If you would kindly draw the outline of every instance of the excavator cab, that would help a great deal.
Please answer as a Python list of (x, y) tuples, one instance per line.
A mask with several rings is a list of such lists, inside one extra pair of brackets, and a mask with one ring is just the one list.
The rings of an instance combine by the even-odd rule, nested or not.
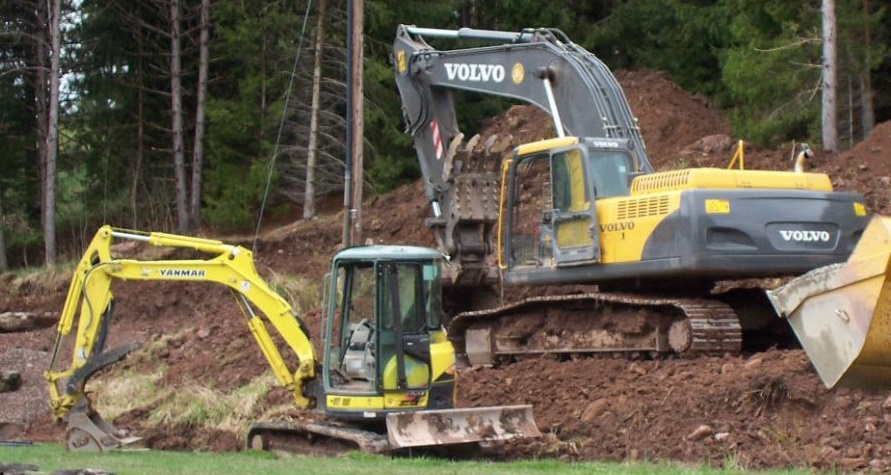
[[(386, 434), (337, 431), (336, 436), (356, 441), (363, 450), (382, 451), (409, 447), (460, 444), (539, 436), (529, 405), (455, 409), (456, 352), (442, 325), (441, 284), (442, 254), (432, 249), (409, 246), (378, 246), (348, 247), (336, 255), (327, 278), (323, 300), (326, 316), (322, 339), (324, 350), (322, 378), (325, 395), (318, 401), (319, 408), (330, 418), (373, 425), (377, 422), (385, 422)], [(301, 430), (312, 430), (316, 433), (332, 433), (330, 427), (304, 426)]]
[(503, 226), (504, 236), (502, 260), (508, 266), (558, 267), (601, 262), (601, 255), (598, 217), (596, 200), (629, 195), (630, 182), (635, 176), (635, 163), (625, 140), (585, 139), (567, 137), (540, 141), (517, 147), (504, 170), (502, 181), (505, 185)]
[[(393, 247), (373, 246), (349, 249), (336, 256), (329, 279), (331, 291), (325, 296), (329, 316), (323, 338), (325, 345), (324, 363), (325, 407), (327, 413), (343, 418), (382, 418), (391, 410), (413, 408), (447, 409), (453, 406), (455, 363), (454, 351), (447, 341), (441, 324), (442, 314), (440, 299), (440, 254), (432, 250), (405, 246), (396, 248), (402, 251), (402, 255), (391, 255)], [(357, 396), (362, 396), (362, 407), (352, 406)]]

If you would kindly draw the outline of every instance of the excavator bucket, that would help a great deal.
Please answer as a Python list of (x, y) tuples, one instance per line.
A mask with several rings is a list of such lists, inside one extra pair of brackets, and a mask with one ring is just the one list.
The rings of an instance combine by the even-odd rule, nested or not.
[(102, 418), (100, 414), (92, 409), (85, 398), (85, 402), (74, 407), (67, 416), (67, 428), (65, 440), (66, 448), (70, 451), (97, 452), (104, 452), (118, 449), (141, 440), (140, 437), (129, 436), (126, 432), (116, 428)]
[(788, 320), (820, 377), (827, 387), (891, 388), (891, 284), (888, 279), (891, 256), (891, 217), (874, 217), (867, 227), (856, 248), (846, 263), (819, 268), (795, 279), (783, 286), (767, 293), (778, 314)]
[(104, 452), (120, 448), (141, 440), (140, 437), (131, 436), (124, 431), (115, 427), (104, 419), (93, 407), (89, 395), (85, 390), (86, 383), (91, 377), (105, 368), (124, 359), (127, 355), (139, 348), (142, 344), (138, 342), (131, 342), (97, 355), (93, 355), (86, 364), (75, 371), (64, 387), (68, 396), (77, 396), (77, 401), (65, 416), (67, 427), (65, 441), (68, 451)]
[(508, 406), (419, 411), (389, 414), (386, 421), (389, 442), (392, 448), (400, 448), (456, 444), (475, 442), (501, 441), (519, 438), (536, 437), (541, 435), (535, 423), (531, 405)]

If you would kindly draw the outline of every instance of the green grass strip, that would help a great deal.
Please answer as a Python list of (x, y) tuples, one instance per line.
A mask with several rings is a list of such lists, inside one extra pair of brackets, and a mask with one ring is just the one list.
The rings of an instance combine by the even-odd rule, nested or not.
[(464, 475), (468, 474), (513, 475), (626, 474), (630, 475), (723, 474), (759, 473), (770, 474), (812, 474), (807, 470), (793, 471), (751, 472), (714, 469), (673, 464), (632, 463), (626, 464), (590, 462), (578, 463), (566, 463), (553, 460), (532, 460), (516, 462), (455, 461), (425, 458), (395, 458), (357, 453), (351, 453), (341, 457), (316, 457), (292, 456), (279, 457), (271, 453), (249, 451), (233, 453), (200, 453), (136, 450), (98, 454), (84, 453), (68, 453), (60, 444), (36, 444), (31, 446), (18, 447), (0, 446), (0, 463), (27, 463), (37, 465), (40, 471), (46, 473), (61, 469), (101, 469), (120, 475), (163, 475), (178, 474), (201, 475), (291, 475), (298, 473), (302, 475), (375, 474), (398, 475)]

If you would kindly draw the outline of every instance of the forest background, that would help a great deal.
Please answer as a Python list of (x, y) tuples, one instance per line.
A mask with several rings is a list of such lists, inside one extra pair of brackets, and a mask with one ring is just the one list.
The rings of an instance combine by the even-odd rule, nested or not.
[[(79, 252), (100, 224), (161, 231), (230, 233), (253, 229), (261, 215), (272, 221), (313, 217), (317, 200), (342, 194), (346, 150), (347, 0), (5, 0), (0, 3), (0, 269), (46, 264)], [(704, 95), (730, 117), (734, 136), (768, 147), (794, 140), (826, 145), (821, 130), (821, 89), (824, 83), (823, 18), (827, 0), (569, 0), (547, 3), (525, 0), (365, 0), (364, 5), (364, 183), (367, 194), (383, 192), (420, 176), (410, 137), (405, 134), (389, 54), (398, 23), (449, 29), (464, 27), (513, 31), (531, 27), (556, 27), (601, 58), (614, 70), (647, 68), (662, 71), (687, 91)], [(844, 150), (865, 137), (876, 123), (891, 119), (891, 21), (883, 5), (869, 0), (835, 0), (837, 48), (837, 146)], [(472, 134), (484, 120), (507, 108), (510, 102), (487, 95), (458, 95), (461, 129)], [(443, 40), (434, 46), (448, 50), (459, 46)]]

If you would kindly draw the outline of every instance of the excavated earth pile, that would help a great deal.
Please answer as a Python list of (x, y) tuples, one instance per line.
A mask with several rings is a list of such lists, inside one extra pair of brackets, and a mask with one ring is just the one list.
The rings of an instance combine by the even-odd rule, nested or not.
[[(463, 369), (458, 387), (460, 406), (532, 403), (545, 438), (505, 446), (499, 455), (505, 458), (555, 457), (572, 460), (667, 460), (751, 468), (796, 466), (827, 469), (891, 471), (891, 393), (824, 389), (801, 350), (769, 350), (763, 353), (683, 359), (641, 360), (590, 358), (566, 361), (536, 357), (500, 367)], [(193, 391), (197, 384), (227, 394), (269, 371), (227, 289), (209, 285), (115, 282), (116, 306), (107, 347), (134, 340), (145, 342), (144, 348), (111, 370), (113, 375), (163, 372), (154, 384), (160, 389)], [(737, 143), (725, 118), (704, 99), (684, 92), (664, 75), (653, 71), (616, 72), (639, 122), (655, 169), (662, 170), (693, 166), (727, 167)], [(48, 328), (28, 332), (0, 333), (0, 371), (15, 371), (22, 375), (21, 389), (0, 394), (0, 439), (61, 440), (63, 431), (51, 421), (41, 374), (48, 361), (55, 330)], [(294, 222), (265, 233), (254, 249), (259, 271), (265, 278), (294, 274), (319, 287), (330, 256), (336, 249), (342, 232), (340, 214), (333, 213), (316, 220)], [(810, 167), (830, 174), (837, 189), (864, 192), (872, 212), (889, 213), (891, 123), (883, 123), (851, 150), (835, 155), (818, 152)], [(428, 212), (420, 181), (367, 200), (362, 214), (366, 238), (375, 242), (434, 245), (423, 222)], [(240, 434), (171, 423), (147, 424), (159, 401), (136, 401), (114, 422), (143, 436), (148, 447), (168, 449), (238, 450)], [(547, 137), (551, 130), (547, 114), (527, 106), (516, 106), (487, 123), (482, 134), (508, 136), (513, 144)], [(0, 298), (0, 311), (59, 312), (68, 287), (64, 279), (50, 291), (5, 279), (7, 289)], [(777, 151), (745, 147), (746, 168), (791, 169), (790, 144)], [(251, 408), (252, 417), (268, 416), (271, 410), (293, 417), (307, 417), (288, 407), (289, 395), (275, 387)], [(314, 336), (320, 331), (318, 297), (296, 308)]]

